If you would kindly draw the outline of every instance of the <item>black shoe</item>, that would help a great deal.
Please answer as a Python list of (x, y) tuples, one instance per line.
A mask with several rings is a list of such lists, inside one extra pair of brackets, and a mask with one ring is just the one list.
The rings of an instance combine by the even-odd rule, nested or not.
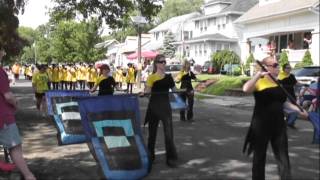
[(178, 165), (177, 160), (167, 160), (166, 164), (167, 162), (167, 164), (170, 168), (174, 168), (178, 167)]

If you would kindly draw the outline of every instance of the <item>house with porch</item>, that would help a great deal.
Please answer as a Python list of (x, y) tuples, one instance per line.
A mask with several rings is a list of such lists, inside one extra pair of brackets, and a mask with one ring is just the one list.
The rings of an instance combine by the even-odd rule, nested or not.
[(189, 59), (193, 59), (196, 64), (203, 65), (207, 61), (211, 60), (212, 54), (221, 50), (231, 50), (235, 52), (240, 56), (241, 54), (239, 39), (241, 37), (242, 29), (235, 25), (234, 22), (237, 19), (258, 2), (258, 0), (206, 0), (202, 8), (202, 14), (199, 16), (184, 22), (180, 31), (179, 39), (174, 43), (177, 47), (178, 53)]
[(244, 63), (248, 57), (252, 52), (255, 57), (261, 57), (261, 51), (263, 53), (268, 42), (273, 42), (275, 47), (276, 54), (279, 58), (280, 53), (285, 49), (288, 53), (289, 62), (292, 66), (301, 61), (306, 51), (309, 50), (312, 56), (313, 64), (319, 65), (319, 0), (259, 0), (259, 3), (257, 4), (235, 21), (243, 31), (241, 38), (241, 58)]

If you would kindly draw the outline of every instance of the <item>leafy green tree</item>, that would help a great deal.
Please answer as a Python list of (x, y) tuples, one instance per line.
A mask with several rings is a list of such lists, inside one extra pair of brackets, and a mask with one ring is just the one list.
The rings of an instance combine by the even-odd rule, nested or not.
[(166, 57), (173, 58), (175, 55), (176, 47), (171, 43), (175, 42), (175, 38), (173, 33), (170, 31), (168, 31), (164, 38), (163, 45), (162, 49), (160, 50)]
[(159, 21), (159, 23), (161, 23), (173, 17), (182, 15), (197, 11), (199, 11), (204, 2), (203, 0), (166, 0), (163, 7), (158, 15)]
[(54, 30), (51, 34), (51, 43), (50, 47), (52, 50), (51, 52), (53, 60), (59, 62), (74, 62), (83, 61), (87, 62), (92, 61), (96, 61), (103, 58), (105, 53), (104, 49), (95, 49), (94, 45), (101, 41), (98, 22), (94, 20), (89, 22), (85, 22), (77, 23), (74, 21), (61, 21)]
[(117, 28), (122, 27), (124, 24), (122, 17), (129, 17), (129, 13), (138, 8), (140, 11), (142, 16), (146, 17), (149, 20), (159, 12), (161, 8), (161, 4), (158, 4), (158, 0), (120, 0), (116, 1), (94, 0), (80, 0), (76, 1), (64, 0), (52, 0), (58, 4), (58, 5), (53, 8), (51, 12), (51, 16), (55, 18), (52, 19), (56, 22), (58, 22), (61, 20), (70, 20), (75, 19), (76, 15), (81, 14), (85, 20), (86, 19), (93, 16), (98, 18), (98, 19), (101, 24), (102, 20), (112, 28)]
[(17, 17), (16, 15), (20, 9), (21, 10), (23, 11), (23, 1), (21, 0), (1, 0), (0, 3), (0, 45), (4, 47), (6, 51), (7, 55), (4, 57), (6, 61), (9, 60), (15, 59), (15, 56), (17, 56), (23, 47), (25, 43), (25, 41), (19, 37), (17, 32), (16, 30), (18, 26), (19, 22)]
[[(160, 11), (161, 5), (157, 2), (161, 0), (119, 0), (115, 1), (95, 0), (71, 0), (51, 0), (57, 4), (50, 12), (51, 18), (50, 23), (55, 25), (59, 24), (60, 20), (72, 20), (81, 14), (85, 20), (89, 19), (91, 17), (97, 17), (100, 27), (103, 21), (112, 28), (118, 28), (123, 26), (123, 17), (128, 18), (130, 12), (137, 8), (140, 10), (142, 16), (143, 16), (150, 20)], [(5, 47), (7, 54), (6, 58), (11, 56), (18, 55), (21, 50), (25, 46), (25, 42), (19, 37), (16, 31), (18, 27), (19, 22), (16, 14), (23, 13), (26, 0), (0, 0), (0, 44)], [(96, 50), (92, 49), (90, 54), (96, 54)], [(93, 56), (94, 60), (98, 56)]]
[(283, 50), (280, 55), (280, 59), (279, 60), (280, 67), (283, 67), (284, 64), (289, 64), (288, 55), (287, 56), (287, 51)]
[(227, 50), (222, 50), (217, 52), (212, 55), (212, 60), (216, 67), (217, 67), (217, 71), (220, 72), (220, 71), (226, 63), (227, 64), (239, 64), (240, 62), (240, 58), (235, 52)]
[(297, 63), (295, 66), (295, 68), (299, 68), (301, 67), (313, 65), (313, 63), (310, 52), (308, 49), (305, 53), (305, 54), (301, 62)]

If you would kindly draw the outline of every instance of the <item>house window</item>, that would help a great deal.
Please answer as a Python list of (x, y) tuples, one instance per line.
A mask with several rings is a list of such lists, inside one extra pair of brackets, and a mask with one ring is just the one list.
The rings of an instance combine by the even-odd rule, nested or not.
[(195, 28), (198, 29), (199, 27), (199, 21), (195, 21)]
[(155, 35), (155, 39), (158, 40), (159, 36), (159, 32), (156, 32)]
[(193, 31), (190, 31), (190, 39), (194, 38), (193, 37)]
[(207, 56), (207, 53), (206, 44), (203, 45), (204, 52), (204, 56)]
[(229, 22), (229, 16), (226, 16), (226, 24), (230, 23)]
[(220, 30), (220, 23), (218, 26), (218, 30)]
[(226, 25), (224, 24), (223, 23), (222, 28), (225, 29)]
[(216, 46), (216, 51), (218, 51), (222, 50), (222, 44), (221, 43), (217, 43)]
[(202, 44), (200, 44), (199, 47), (199, 55), (202, 56)]
[(208, 30), (207, 29), (208, 20), (204, 20), (203, 24), (204, 22), (204, 31)]

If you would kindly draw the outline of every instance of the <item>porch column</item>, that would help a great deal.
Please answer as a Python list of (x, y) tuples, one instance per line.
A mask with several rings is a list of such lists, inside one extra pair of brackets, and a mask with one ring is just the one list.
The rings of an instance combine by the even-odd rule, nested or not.
[(246, 61), (250, 54), (250, 51), (251, 47), (250, 42), (248, 38), (244, 38), (243, 40), (239, 42), (240, 47), (241, 51), (241, 63), (246, 63)]
[(315, 65), (319, 65), (320, 58), (319, 55), (319, 27), (310, 33), (312, 33), (312, 41), (310, 51), (314, 66)]

